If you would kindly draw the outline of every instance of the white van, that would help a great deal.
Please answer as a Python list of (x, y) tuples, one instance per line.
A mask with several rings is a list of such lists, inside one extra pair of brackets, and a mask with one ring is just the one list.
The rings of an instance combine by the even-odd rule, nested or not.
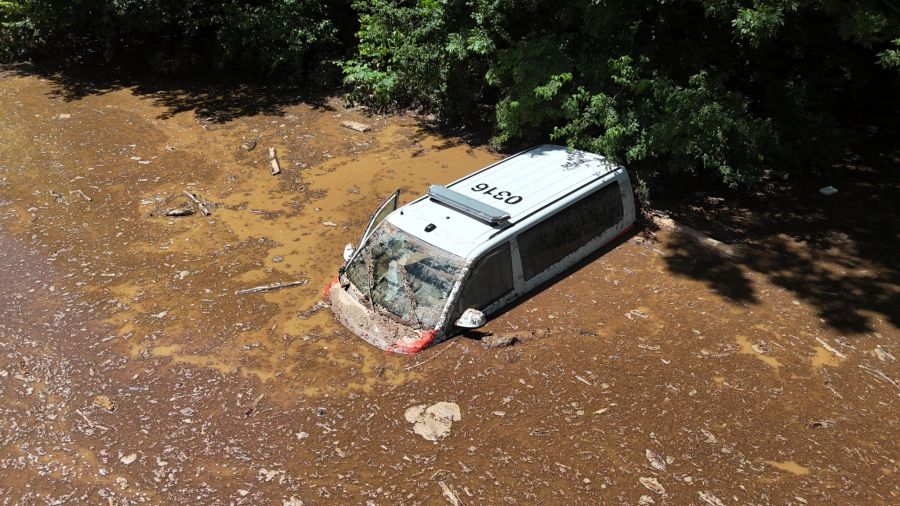
[(462, 329), (478, 328), (486, 319), (628, 231), (635, 223), (633, 192), (626, 170), (595, 154), (544, 144), (509, 157), (445, 186), (432, 185), (427, 194), (397, 209), (399, 190), (386, 200), (373, 216), (357, 247), (345, 247), (345, 263), (338, 276), (324, 291), (338, 320), (356, 334), (379, 348), (409, 355), (446, 339)]

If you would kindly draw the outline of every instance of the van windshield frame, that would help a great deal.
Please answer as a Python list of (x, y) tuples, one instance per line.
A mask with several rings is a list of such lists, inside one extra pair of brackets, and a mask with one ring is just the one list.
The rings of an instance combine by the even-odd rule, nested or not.
[(361, 250), (347, 266), (345, 272), (351, 283), (368, 299), (374, 310), (383, 309), (406, 324), (418, 328), (438, 328), (448, 306), (451, 293), (464, 274), (466, 263), (464, 259), (419, 239), (384, 220), (362, 245)]

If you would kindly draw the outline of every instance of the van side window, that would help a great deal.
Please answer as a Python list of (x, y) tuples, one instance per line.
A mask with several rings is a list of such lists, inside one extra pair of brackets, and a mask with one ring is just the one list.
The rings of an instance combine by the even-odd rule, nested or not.
[(469, 308), (483, 309), (501, 297), (511, 292), (513, 288), (513, 278), (510, 247), (509, 242), (505, 242), (488, 253), (475, 265), (462, 290), (458, 300), (457, 315)]
[(518, 242), (525, 280), (529, 280), (599, 236), (608, 229), (621, 221), (624, 213), (618, 181), (607, 186), (566, 208), (519, 235)]

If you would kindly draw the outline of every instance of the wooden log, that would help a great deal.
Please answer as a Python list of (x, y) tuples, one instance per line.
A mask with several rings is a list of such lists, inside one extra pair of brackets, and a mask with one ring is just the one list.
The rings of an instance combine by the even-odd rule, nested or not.
[(211, 215), (211, 212), (204, 202), (200, 199), (194, 194), (184, 189), (183, 194), (195, 204), (200, 210), (205, 217)]
[(665, 216), (654, 215), (652, 218), (654, 223), (661, 229), (683, 234), (698, 243), (713, 249), (729, 257), (738, 258), (744, 254), (745, 250), (743, 250), (742, 245), (737, 245), (727, 244), (712, 238), (705, 234), (699, 231), (676, 222), (670, 218)]
[(274, 147), (268, 147), (268, 153), (270, 161), (271, 173), (273, 175), (278, 175), (281, 171), (280, 165), (277, 158), (276, 151)]
[(255, 287), (249, 289), (239, 290), (235, 292), (235, 295), (242, 295), (266, 292), (283, 288), (307, 285), (308, 279), (286, 283), (277, 282), (272, 284)]
[(72, 193), (76, 193), (79, 195), (87, 201), (92, 201), (92, 198), (87, 195), (81, 190), (76, 190)]
[(170, 217), (178, 217), (189, 216), (194, 214), (194, 209), (189, 207), (185, 207), (183, 208), (175, 208), (169, 209), (164, 212), (164, 215)]

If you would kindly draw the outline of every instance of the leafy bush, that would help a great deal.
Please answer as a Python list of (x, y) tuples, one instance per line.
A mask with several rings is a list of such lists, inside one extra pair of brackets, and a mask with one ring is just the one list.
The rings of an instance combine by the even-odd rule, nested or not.
[[(6, 47), (7, 59), (27, 51), (36, 56), (61, 52), (73, 58), (93, 53), (108, 60), (144, 62), (165, 73), (174, 73), (198, 68), (235, 69), (267, 75), (293, 76), (302, 77), (344, 55), (343, 48), (348, 46), (339, 34), (352, 31), (355, 23), (350, 16), (349, 3), (308, 0), (292, 0), (240, 2), (236, 0), (213, 2), (202, 0), (22, 0), (0, 3), (4, 19), (2, 44)], [(19, 25), (6, 27), (7, 12), (15, 15)]]
[(648, 174), (692, 174), (732, 186), (751, 185), (767, 165), (800, 172), (841, 155), (859, 134), (858, 124), (892, 124), (900, 92), (900, 11), (884, 0), (397, 0), (253, 0), (248, 2), (195, 0), (0, 0), (0, 59), (62, 54), (75, 58), (88, 53), (115, 61), (145, 62), (166, 74), (196, 69), (239, 70), (257, 75), (298, 78), (335, 84), (338, 60), (349, 100), (381, 109), (415, 108), (434, 113), (445, 126), (491, 131), (496, 145), (519, 145), (551, 139), (604, 154)]
[(435, 112), (445, 124), (455, 126), (491, 125), (495, 144), (526, 143), (552, 138), (573, 146), (599, 152), (631, 166), (666, 173), (688, 173), (718, 180), (730, 186), (751, 185), (766, 165), (777, 163), (799, 170), (841, 153), (854, 136), (856, 122), (867, 114), (885, 117), (897, 95), (897, 77), (882, 68), (900, 68), (896, 38), (900, 33), (900, 14), (884, 2), (824, 0), (707, 0), (657, 1), (603, 0), (423, 0), (419, 1), (357, 0), (353, 5), (361, 17), (357, 55), (343, 63), (350, 99), (380, 108), (419, 107)]

